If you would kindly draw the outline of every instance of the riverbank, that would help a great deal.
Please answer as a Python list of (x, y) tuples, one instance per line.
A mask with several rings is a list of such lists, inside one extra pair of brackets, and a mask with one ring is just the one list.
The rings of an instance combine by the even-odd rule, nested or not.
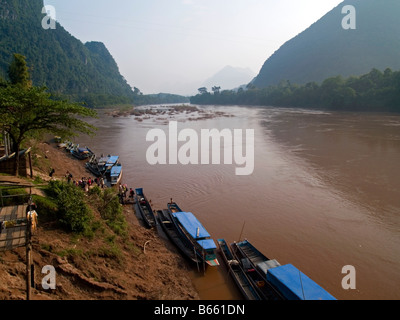
[[(89, 238), (85, 236), (66, 232), (56, 227), (54, 223), (42, 221), (38, 211), (40, 224), (33, 236), (33, 258), (35, 287), (32, 291), (32, 299), (39, 300), (197, 300), (199, 296), (190, 278), (190, 267), (169, 243), (160, 238), (156, 231), (146, 229), (140, 225), (132, 206), (124, 206), (123, 211), (127, 224), (127, 235), (123, 236), (116, 235), (101, 218), (98, 212), (92, 207), (96, 226), (94, 236)], [(36, 181), (50, 181), (48, 173), (50, 168), (55, 170), (53, 178), (63, 179), (67, 170), (78, 178), (91, 176), (84, 167), (84, 161), (77, 160), (58, 148), (55, 143), (43, 142), (34, 146), (34, 176)], [(25, 247), (11, 251), (0, 253), (0, 300), (16, 300), (25, 299)], [(56, 290), (44, 290), (41, 285), (41, 279), (45, 276), (41, 273), (42, 267), (52, 265), (56, 270)]]

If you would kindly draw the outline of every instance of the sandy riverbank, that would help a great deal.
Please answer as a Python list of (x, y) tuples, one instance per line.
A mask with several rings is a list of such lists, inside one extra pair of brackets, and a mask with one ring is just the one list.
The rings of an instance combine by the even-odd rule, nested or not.
[[(124, 212), (128, 225), (128, 236), (123, 239), (113, 234), (106, 224), (99, 223), (99, 235), (91, 239), (81, 236), (67, 233), (54, 227), (51, 223), (40, 224), (33, 237), (33, 255), (35, 287), (32, 291), (32, 299), (39, 300), (190, 300), (200, 299), (193, 285), (189, 273), (190, 266), (176, 251), (172, 245), (160, 238), (156, 231), (148, 230), (141, 226), (131, 206), (124, 206)], [(25, 299), (25, 247), (7, 252), (0, 252), (0, 300)], [(67, 170), (75, 177), (90, 176), (84, 167), (84, 161), (78, 161), (51, 143), (39, 143), (34, 150), (44, 160), (39, 168), (35, 167), (34, 176), (46, 180), (50, 179), (47, 172), (50, 167), (55, 169), (54, 178), (59, 179), (63, 178)], [(56, 267), (56, 290), (43, 290), (41, 284), (42, 275), (41, 270), (46, 264)], [(98, 213), (93, 213), (98, 218)]]

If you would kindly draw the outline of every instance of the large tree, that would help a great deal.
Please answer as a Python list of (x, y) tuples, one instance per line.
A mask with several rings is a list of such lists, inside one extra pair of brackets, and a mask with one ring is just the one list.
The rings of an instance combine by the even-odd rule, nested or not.
[(0, 86), (0, 125), (5, 133), (9, 134), (12, 144), (13, 152), (15, 152), (15, 160), (14, 173), (18, 176), (19, 168), (19, 155), (22, 144), (28, 139), (44, 133), (50, 133), (66, 137), (70, 137), (75, 136), (79, 133), (89, 134), (94, 133), (95, 127), (82, 120), (86, 117), (96, 117), (96, 111), (89, 109), (78, 103), (72, 103), (66, 100), (54, 100), (46, 88), (32, 86), (30, 82), (24, 57), (16, 55), (13, 62), (10, 66), (9, 75), (12, 81), (5, 86)]

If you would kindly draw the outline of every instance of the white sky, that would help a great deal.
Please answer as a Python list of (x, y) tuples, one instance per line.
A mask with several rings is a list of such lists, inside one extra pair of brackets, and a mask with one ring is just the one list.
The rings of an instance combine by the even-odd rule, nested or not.
[(100, 41), (104, 43), (118, 64), (121, 73), (132, 87), (137, 87), (145, 94), (164, 92), (188, 95), (195, 94), (199, 85), (227, 65), (244, 68), (249, 68), (258, 74), (265, 60), (283, 44), (307, 28), (344, 0), (113, 0), (45, 0), (44, 3), (55, 7), (58, 22), (75, 37), (82, 41)]

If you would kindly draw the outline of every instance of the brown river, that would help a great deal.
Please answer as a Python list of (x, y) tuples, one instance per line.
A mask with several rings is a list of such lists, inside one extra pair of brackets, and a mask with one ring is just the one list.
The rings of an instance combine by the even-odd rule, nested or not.
[[(191, 121), (188, 114), (153, 116), (138, 122), (133, 116), (115, 118), (104, 115), (90, 122), (99, 127), (96, 137), (81, 137), (75, 141), (90, 147), (98, 156), (102, 153), (120, 155), (123, 166), (123, 182), (130, 187), (143, 187), (146, 195), (152, 202), (154, 209), (163, 209), (172, 197), (184, 211), (192, 211), (215, 239), (223, 238), (230, 242), (246, 238), (270, 259), (277, 259), (282, 265), (290, 262), (338, 299), (362, 300), (367, 299), (400, 299), (400, 115), (386, 114), (366, 114), (271, 108), (230, 107), (200, 107), (208, 110), (224, 112), (232, 116)], [(164, 130), (168, 137), (168, 123), (178, 120), (178, 131), (189, 128), (199, 131), (203, 129), (254, 129), (254, 170), (251, 175), (239, 176), (235, 174), (236, 164), (150, 165), (145, 153), (154, 142), (146, 142), (146, 136), (149, 130), (156, 128)], [(241, 299), (223, 266), (215, 268), (209, 267), (204, 275), (193, 268), (192, 278), (202, 300)], [(342, 267), (351, 265), (356, 269), (355, 289), (345, 290), (342, 286)]]

